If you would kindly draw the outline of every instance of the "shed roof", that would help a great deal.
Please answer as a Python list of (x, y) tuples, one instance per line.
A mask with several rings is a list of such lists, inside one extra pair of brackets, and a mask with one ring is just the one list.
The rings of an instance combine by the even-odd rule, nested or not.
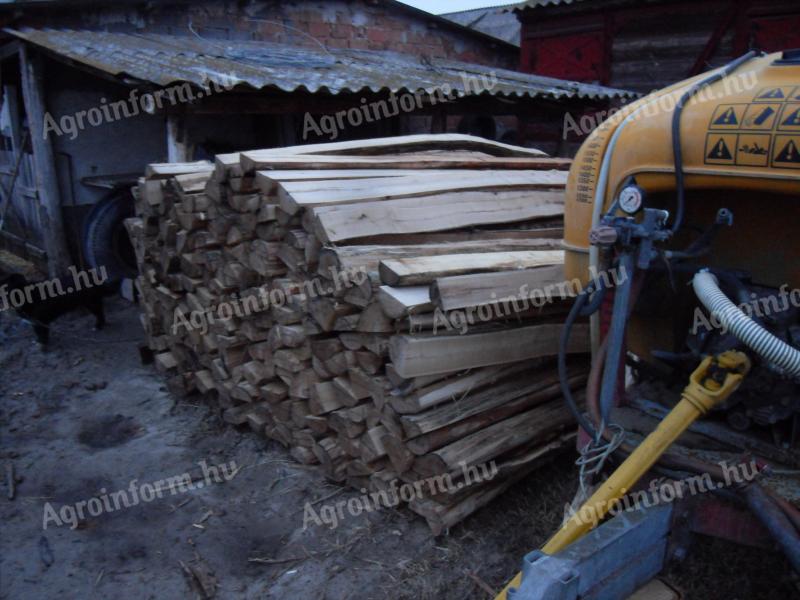
[(488, 7), (440, 14), (440, 16), (471, 29), (482, 32), (493, 37), (519, 46), (521, 25), (513, 9), (523, 4), (513, 3), (500, 6)]
[(582, 3), (602, 4), (603, 0), (529, 0), (523, 4), (518, 8), (522, 10), (559, 5), (568, 5)]
[(442, 59), (421, 59), (401, 53), (297, 47), (265, 42), (220, 40), (183, 36), (26, 28), (21, 30), (5, 29), (6, 33), (62, 57), (133, 84), (147, 82), (160, 87), (186, 82), (205, 88), (212, 82), (229, 88), (235, 85), (257, 90), (276, 89), (286, 92), (303, 91), (332, 94), (382, 91), (403, 92), (431, 91), (448, 86), (462, 95), (472, 93), (464, 87), (471, 77), (484, 78), (496, 84), (482, 86), (480, 90), (493, 96), (562, 99), (591, 99), (602, 100), (637, 97), (634, 92)]

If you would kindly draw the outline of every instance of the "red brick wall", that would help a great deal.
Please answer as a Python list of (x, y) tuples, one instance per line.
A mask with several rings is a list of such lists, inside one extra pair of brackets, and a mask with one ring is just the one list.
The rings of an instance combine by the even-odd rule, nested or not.
[(434, 20), (419, 16), (387, 2), (372, 2), (365, 0), (342, 0), (316, 1), (300, 0), (293, 2), (260, 2), (249, 5), (246, 15), (240, 13), (236, 19), (238, 25), (263, 40), (299, 43), (312, 46), (316, 43), (294, 31), (303, 31), (329, 48), (346, 48), (383, 51), (389, 50), (419, 56), (439, 57), (507, 68), (515, 68), (519, 53), (514, 49), (441, 24)]
[(206, 1), (148, 3), (139, 5), (69, 8), (48, 6), (47, 11), (34, 7), (24, 12), (22, 18), (7, 24), (20, 26), (155, 32), (177, 35), (193, 35), (188, 25), (202, 38), (260, 40), (312, 47), (319, 42), (327, 47), (401, 52), (420, 57), (438, 57), (516, 70), (520, 52), (514, 47), (477, 36), (471, 32), (410, 11), (394, 3), (380, 0), (300, 0), (289, 2), (270, 0), (243, 2), (236, 0)]

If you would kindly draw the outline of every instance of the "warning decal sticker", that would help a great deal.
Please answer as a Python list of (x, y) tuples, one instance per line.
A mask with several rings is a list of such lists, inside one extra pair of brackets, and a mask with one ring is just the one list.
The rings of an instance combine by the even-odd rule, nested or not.
[(771, 134), (740, 134), (737, 141), (736, 160), (736, 165), (747, 166), (764, 167), (768, 166), (771, 138)]
[(751, 104), (748, 107), (742, 120), (742, 129), (770, 131), (773, 127), (783, 106), (779, 104)]
[(715, 108), (708, 127), (704, 151), (704, 163), (709, 165), (763, 168), (770, 167), (793, 169), (800, 169), (800, 86), (777, 86), (759, 90), (751, 103), (721, 104)]
[(800, 135), (777, 135), (772, 154), (772, 166), (778, 168), (800, 169)]
[(713, 115), (709, 129), (738, 129), (744, 117), (746, 110), (749, 105), (745, 104), (724, 104), (717, 107)]
[(796, 131), (800, 132), (800, 103), (787, 103), (779, 120), (778, 130), (783, 131)]
[(791, 98), (794, 91), (794, 87), (788, 86), (790, 87), (782, 87), (766, 88), (759, 90), (759, 91), (754, 98), (754, 102), (765, 102), (784, 101)]
[(736, 152), (737, 138), (737, 134), (719, 134), (711, 133), (707, 135), (705, 151), (705, 163), (719, 165), (735, 165), (734, 153)]

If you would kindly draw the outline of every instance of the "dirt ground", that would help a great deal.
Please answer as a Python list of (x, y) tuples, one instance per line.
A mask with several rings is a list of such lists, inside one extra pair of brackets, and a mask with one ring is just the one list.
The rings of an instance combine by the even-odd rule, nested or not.
[[(56, 322), (49, 352), (36, 347), (28, 326), (11, 313), (0, 313), (0, 457), (5, 465), (0, 503), (0, 598), (21, 599), (138, 597), (163, 600), (198, 597), (272, 599), (487, 599), (516, 570), (523, 555), (541, 544), (556, 525), (575, 488), (574, 456), (565, 456), (528, 479), (444, 536), (433, 538), (423, 521), (405, 509), (388, 509), (345, 519), (337, 528), (303, 524), (305, 502), (317, 502), (317, 507), (355, 494), (330, 484), (314, 471), (293, 463), (284, 449), (247, 430), (239, 431), (221, 422), (216, 410), (198, 400), (171, 397), (155, 369), (140, 364), (136, 347), (142, 336), (135, 307), (119, 299), (107, 303), (109, 326), (101, 332), (92, 331), (90, 316), (75, 315)], [(723, 542), (697, 539), (689, 559), (668, 572), (671, 581), (685, 591), (688, 598), (750, 600), (797, 597), (782, 556), (763, 550), (734, 547)], [(150, 483), (187, 473), (202, 483), (202, 460), (207, 465), (229, 465), (236, 475), (228, 480), (81, 520), (75, 529), (49, 521), (43, 530), (47, 502), (55, 509), (110, 492), (128, 489), (132, 481)], [(8, 499), (8, 467), (12, 464), (16, 482), (14, 499)]]

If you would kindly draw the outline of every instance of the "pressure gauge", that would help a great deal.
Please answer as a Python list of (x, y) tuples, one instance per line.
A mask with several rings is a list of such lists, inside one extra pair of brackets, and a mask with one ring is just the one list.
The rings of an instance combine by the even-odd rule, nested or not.
[(629, 185), (622, 189), (619, 195), (619, 207), (627, 214), (632, 215), (638, 212), (641, 208), (643, 203), (644, 193), (640, 187), (636, 185)]

